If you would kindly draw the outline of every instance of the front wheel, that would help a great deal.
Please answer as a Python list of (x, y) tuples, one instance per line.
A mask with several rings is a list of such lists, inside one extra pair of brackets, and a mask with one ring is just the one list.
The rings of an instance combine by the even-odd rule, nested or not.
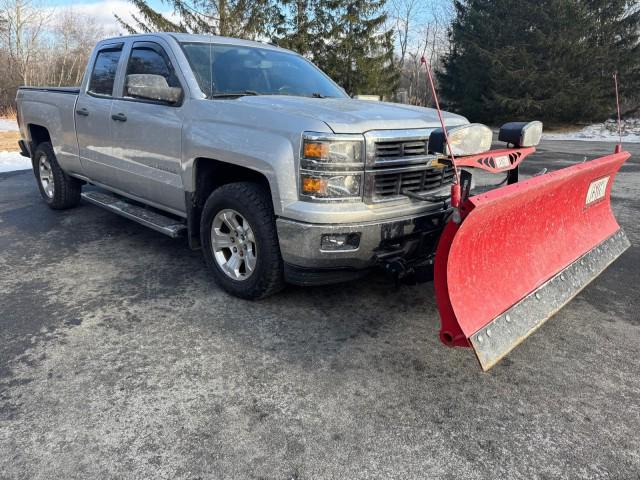
[(38, 182), (38, 186), (42, 197), (51, 209), (65, 209), (74, 207), (79, 204), (81, 196), (81, 181), (67, 175), (60, 167), (58, 163), (51, 143), (44, 142), (39, 144), (35, 150), (32, 161), (34, 173)]
[(205, 203), (201, 219), (200, 234), (205, 260), (211, 269), (218, 284), (226, 291), (235, 296), (246, 299), (260, 299), (276, 293), (284, 287), (283, 263), (280, 252), (271, 199), (268, 190), (259, 184), (251, 182), (240, 182), (224, 185), (214, 191)]

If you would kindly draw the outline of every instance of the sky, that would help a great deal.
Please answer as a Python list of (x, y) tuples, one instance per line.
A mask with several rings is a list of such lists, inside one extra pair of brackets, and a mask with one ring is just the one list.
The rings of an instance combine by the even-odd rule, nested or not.
[[(119, 30), (119, 27), (114, 17), (114, 13), (116, 13), (125, 19), (130, 18), (130, 12), (136, 12), (135, 8), (126, 0), (40, 0), (40, 4), (46, 7), (60, 9), (71, 8), (79, 13), (84, 13), (96, 18), (100, 24), (104, 25), (108, 29), (112, 28)], [(147, 3), (153, 8), (159, 11), (168, 13), (171, 10), (159, 0), (151, 0)]]
[[(136, 10), (128, 0), (34, 0), (34, 3), (40, 4), (48, 8), (60, 9), (71, 8), (76, 12), (88, 15), (95, 18), (99, 24), (103, 26), (109, 32), (118, 32), (125, 33), (114, 18), (114, 12), (126, 21), (130, 21), (132, 12), (135, 14)], [(412, 20), (412, 24), (413, 30), (417, 26), (427, 22), (431, 16), (429, 8), (438, 7), (444, 4), (450, 4), (450, 0), (424, 0), (424, 3), (418, 2), (417, 5), (423, 8), (416, 8)], [(175, 17), (171, 8), (160, 0), (148, 0), (149, 5), (156, 10), (164, 14), (169, 18)], [(422, 41), (422, 37), (414, 39), (412, 35), (410, 38), (410, 43), (418, 42)], [(421, 29), (416, 29), (414, 33), (421, 33)], [(393, 27), (393, 23), (389, 26)]]

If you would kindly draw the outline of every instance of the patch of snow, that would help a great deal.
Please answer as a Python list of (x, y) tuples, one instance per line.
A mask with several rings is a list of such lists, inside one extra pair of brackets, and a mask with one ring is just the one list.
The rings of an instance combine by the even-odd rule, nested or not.
[[(603, 123), (590, 125), (579, 131), (560, 133), (543, 133), (543, 140), (569, 140), (594, 141), (619, 142), (619, 138), (617, 120), (610, 119)], [(622, 143), (640, 143), (640, 117), (622, 120)]]
[(0, 172), (7, 172), (19, 170), (26, 170), (32, 168), (30, 159), (22, 156), (17, 152), (0, 152)]
[(0, 118), (0, 132), (7, 131), (19, 131), (18, 125), (16, 121), (11, 119), (6, 119)]

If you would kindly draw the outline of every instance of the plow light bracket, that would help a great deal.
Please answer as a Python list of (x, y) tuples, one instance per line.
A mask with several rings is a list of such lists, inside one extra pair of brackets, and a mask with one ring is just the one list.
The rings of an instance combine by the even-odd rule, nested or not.
[(510, 122), (503, 125), (500, 129), (498, 139), (501, 141), (512, 144), (515, 148), (537, 146), (540, 142), (542, 136), (543, 126), (542, 122), (538, 121), (534, 121), (530, 122)]
[(526, 157), (535, 152), (535, 147), (518, 148), (487, 151), (476, 155), (464, 156), (460, 156), (456, 158), (456, 165), (460, 167), (469, 167), (478, 168), (493, 173), (500, 173), (516, 169)]
[(440, 153), (449, 156), (453, 153), (456, 156), (461, 156), (472, 155), (488, 151), (491, 147), (492, 137), (492, 132), (487, 126), (476, 123), (447, 128), (447, 133), (452, 152), (448, 150), (443, 129), (439, 128), (431, 132), (429, 139), (429, 150), (434, 153)]

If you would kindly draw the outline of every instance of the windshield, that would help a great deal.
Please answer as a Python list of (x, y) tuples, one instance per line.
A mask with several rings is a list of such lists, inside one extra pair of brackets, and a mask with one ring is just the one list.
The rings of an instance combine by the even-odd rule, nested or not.
[(318, 97), (346, 97), (345, 93), (332, 81), (316, 67), (302, 57), (294, 54), (267, 49), (234, 45), (226, 45), (190, 42), (186, 42), (181, 44), (202, 91), (210, 98), (238, 95), (288, 95)]

